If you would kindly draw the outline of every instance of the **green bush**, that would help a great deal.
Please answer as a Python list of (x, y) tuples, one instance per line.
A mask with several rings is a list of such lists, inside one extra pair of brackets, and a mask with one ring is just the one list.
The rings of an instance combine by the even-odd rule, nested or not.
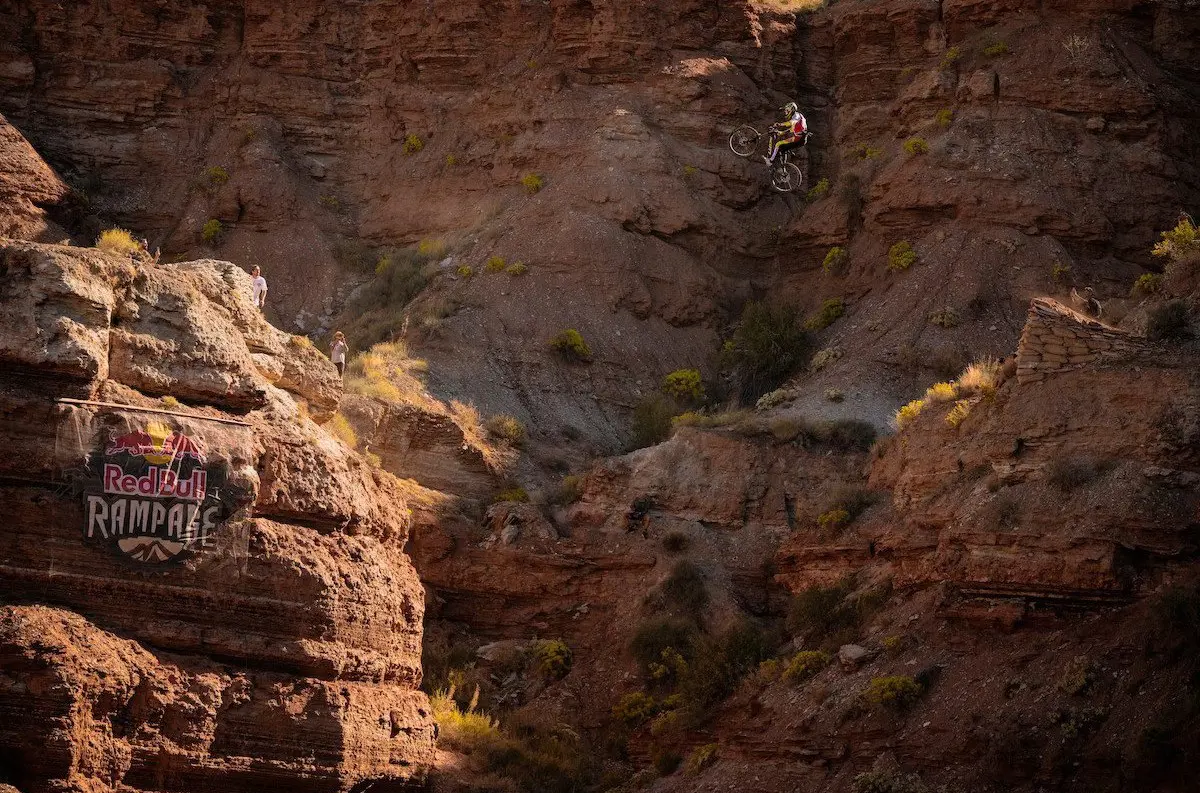
[(922, 686), (909, 676), (896, 675), (873, 678), (865, 691), (863, 695), (867, 702), (898, 710), (903, 710), (914, 704), (923, 692)]
[(811, 331), (819, 331), (828, 327), (845, 313), (845, 301), (842, 297), (828, 298), (823, 302), (821, 308), (814, 314), (807, 318), (804, 324), (805, 329)]
[(692, 621), (675, 617), (658, 617), (640, 624), (632, 639), (630, 647), (633, 654), (645, 674), (650, 677), (650, 666), (659, 663), (663, 657), (664, 652), (670, 650), (675, 652), (685, 659), (693, 657), (700, 636)]
[(903, 145), (904, 152), (914, 156), (928, 153), (929, 149), (928, 143), (922, 137), (913, 137), (906, 140)]
[(1131, 290), (1131, 296), (1148, 296), (1160, 293), (1162, 290), (1162, 283), (1163, 279), (1162, 275), (1153, 273), (1144, 273), (1136, 279)]
[(826, 400), (837, 403), (844, 401), (845, 395), (843, 391), (835, 387), (826, 388), (823, 395)]
[(102, 232), (98, 238), (95, 247), (100, 250), (110, 253), (128, 256), (141, 250), (140, 245), (128, 230), (113, 228)]
[(872, 147), (865, 143), (860, 143), (852, 147), (852, 152), (861, 160), (872, 159), (876, 159), (882, 156), (884, 150)]
[(584, 487), (584, 477), (577, 475), (569, 475), (564, 477), (556, 487), (552, 489), (547, 497), (547, 503), (559, 506), (565, 506), (575, 503), (581, 498)]
[(624, 695), (612, 709), (612, 715), (617, 720), (633, 726), (639, 725), (646, 722), (659, 712), (659, 704), (654, 697), (644, 692), (639, 691)]
[(364, 349), (394, 336), (403, 326), (406, 316), (406, 307), (427, 283), (425, 267), (429, 260), (444, 253), (445, 248), (426, 241), (422, 245), (428, 253), (422, 254), (419, 249), (388, 249), (376, 252), (375, 275), (368, 288), (357, 290), (345, 310), (340, 324), (348, 338), (352, 338)]
[(661, 386), (662, 393), (669, 397), (684, 403), (698, 403), (704, 401), (705, 395), (700, 373), (697, 369), (679, 369), (665, 376)]
[(825, 652), (817, 651), (801, 651), (791, 658), (782, 675), (784, 680), (794, 684), (802, 682), (814, 676), (826, 667), (831, 662), (831, 656)]
[(851, 518), (848, 511), (840, 507), (839, 506), (822, 513), (817, 518), (817, 523), (822, 534), (829, 535), (833, 535), (851, 523)]
[(456, 155), (452, 153), (446, 155), (445, 161), (446, 167), (455, 167), (458, 163), (458, 159)]
[(661, 590), (665, 600), (684, 614), (694, 618), (700, 615), (709, 602), (710, 598), (704, 576), (700, 569), (691, 562), (684, 560), (677, 563), (662, 585)]
[(951, 66), (961, 58), (962, 52), (958, 46), (952, 46), (945, 51), (940, 65), (943, 69)]
[(660, 394), (651, 394), (643, 399), (635, 406), (632, 419), (630, 451), (662, 443), (670, 437), (674, 426), (673, 420), (680, 412), (680, 406), (671, 399)]
[(822, 263), (822, 268), (825, 273), (832, 275), (837, 275), (843, 273), (849, 258), (845, 249), (841, 247), (835, 246), (828, 251)]
[(935, 115), (935, 123), (942, 128), (946, 128), (950, 126), (953, 120), (953, 110), (946, 108), (942, 108)]
[(492, 496), (492, 503), (512, 502), (525, 503), (529, 501), (529, 497), (527, 491), (521, 487), (513, 487), (499, 491)]
[(526, 438), (526, 430), (523, 424), (517, 419), (511, 416), (503, 414), (498, 414), (489, 418), (484, 424), (484, 428), (492, 438), (505, 441), (513, 446), (519, 446), (523, 444)]
[(507, 274), (513, 277), (522, 276), (528, 271), (528, 267), (524, 263), (519, 262), (509, 265), (505, 270)]
[(829, 193), (831, 186), (830, 180), (823, 177), (806, 192), (806, 202), (811, 203), (818, 201)]
[(1173, 300), (1150, 310), (1147, 325), (1147, 336), (1153, 340), (1178, 340), (1190, 337), (1190, 308), (1184, 300)]
[(542, 177), (535, 173), (530, 173), (522, 177), (521, 183), (530, 195), (535, 194), (541, 190), (544, 185), (544, 181)]
[(228, 172), (224, 167), (217, 165), (208, 168), (205, 172), (205, 176), (208, 183), (213, 186), (221, 186), (227, 183), (230, 177)]
[(403, 154), (408, 155), (414, 154), (419, 152), (423, 149), (425, 144), (421, 138), (415, 134), (410, 133), (406, 137), (401, 147)]
[(717, 753), (720, 745), (714, 743), (710, 743), (699, 746), (694, 749), (687, 762), (687, 768), (688, 772), (694, 774), (698, 773), (712, 765), (717, 759)]
[(853, 625), (857, 620), (857, 614), (854, 608), (845, 601), (851, 590), (846, 583), (831, 587), (811, 586), (793, 597), (787, 618), (787, 627), (792, 634), (808, 633), (818, 640), (840, 629)]
[(223, 224), (217, 219), (210, 219), (204, 223), (201, 232), (201, 237), (204, 243), (208, 244), (212, 244), (216, 242), (220, 236), (223, 230)]
[(340, 201), (335, 196), (324, 194), (317, 199), (319, 204), (335, 212), (341, 209)]
[(456, 267), (456, 272), (459, 277), (464, 279), (468, 279), (472, 278), (474, 274), (474, 269), (469, 265), (463, 264)]
[(739, 324), (722, 351), (722, 362), (733, 377), (741, 398), (751, 404), (760, 396), (780, 386), (786, 378), (805, 364), (810, 350), (810, 336), (797, 324), (798, 313), (793, 306), (786, 305), (772, 306), (758, 302), (750, 302), (744, 309)]
[(1005, 41), (998, 41), (984, 47), (982, 51), (985, 56), (992, 57), (998, 57), (1006, 55), (1009, 53), (1009, 48)]
[(1056, 260), (1052, 262), (1051, 271), (1051, 278), (1056, 282), (1063, 282), (1067, 280), (1072, 272), (1072, 267), (1068, 264), (1064, 264)]
[(890, 247), (888, 254), (888, 270), (897, 272), (906, 270), (917, 262), (918, 257), (910, 242), (906, 240), (901, 240)]
[(770, 649), (767, 635), (749, 620), (738, 623), (716, 638), (703, 640), (680, 678), (678, 689), (681, 708), (692, 723), (697, 722), (729, 696), (746, 674), (756, 670), (759, 664), (768, 657)]
[(540, 674), (548, 679), (557, 680), (561, 679), (567, 675), (572, 667), (573, 659), (572, 652), (566, 643), (559, 639), (539, 641), (534, 648), (534, 656), (537, 662)]
[(505, 270), (506, 266), (505, 260), (499, 256), (492, 256), (487, 261), (484, 268), (486, 272), (501, 272)]
[(566, 359), (581, 362), (590, 362), (593, 357), (593, 353), (580, 333), (574, 329), (566, 329), (553, 336), (548, 345)]
[(961, 321), (959, 314), (954, 308), (948, 306), (931, 313), (928, 317), (929, 323), (944, 328), (951, 328), (957, 326)]

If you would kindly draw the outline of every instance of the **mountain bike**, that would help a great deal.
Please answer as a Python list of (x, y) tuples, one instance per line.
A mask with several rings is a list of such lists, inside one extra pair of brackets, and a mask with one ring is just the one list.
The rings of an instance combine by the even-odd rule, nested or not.
[[(734, 130), (729, 137), (729, 146), (736, 155), (747, 158), (757, 154), (764, 157), (774, 146), (779, 135), (773, 130), (767, 133), (762, 133), (750, 126), (741, 126)], [(791, 161), (792, 151), (784, 150), (778, 154), (769, 169), (772, 187), (781, 192), (790, 192), (800, 188), (803, 183), (803, 174), (799, 167)], [(806, 132), (801, 140), (794, 148), (806, 145), (810, 134)]]

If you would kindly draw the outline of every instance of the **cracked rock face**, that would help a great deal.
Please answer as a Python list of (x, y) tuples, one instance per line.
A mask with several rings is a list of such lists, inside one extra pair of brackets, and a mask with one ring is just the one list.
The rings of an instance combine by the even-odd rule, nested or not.
[[(8, 517), (0, 545), (0, 767), (23, 791), (136, 789), (185, 790), (346, 789), (360, 782), (385, 791), (415, 784), (432, 758), (434, 728), (419, 683), (424, 592), (403, 549), (410, 522), (406, 491), (391, 475), (372, 467), (313, 422), (336, 410), (341, 386), (333, 365), (312, 347), (272, 328), (250, 304), (248, 275), (226, 262), (158, 266), (89, 250), (8, 241), (0, 246), (3, 313), (0, 354), (0, 433), (10, 452), (0, 465), (0, 506)], [(85, 509), (76, 487), (85, 465), (118, 438), (146, 438), (131, 456), (162, 463), (167, 435), (185, 437), (245, 495), (238, 510), (210, 535), (211, 542), (173, 564), (143, 564), (84, 537)]]

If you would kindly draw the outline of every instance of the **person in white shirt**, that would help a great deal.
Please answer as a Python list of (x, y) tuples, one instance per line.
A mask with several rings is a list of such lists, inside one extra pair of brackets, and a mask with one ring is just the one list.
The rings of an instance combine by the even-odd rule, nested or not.
[(333, 342), (330, 349), (330, 358), (335, 365), (340, 375), (343, 375), (346, 363), (346, 357), (348, 350), (348, 345), (342, 331), (336, 331), (333, 338)]
[(254, 266), (251, 271), (253, 287), (252, 299), (255, 306), (261, 309), (265, 307), (265, 300), (268, 289), (266, 280), (261, 274), (259, 266)]

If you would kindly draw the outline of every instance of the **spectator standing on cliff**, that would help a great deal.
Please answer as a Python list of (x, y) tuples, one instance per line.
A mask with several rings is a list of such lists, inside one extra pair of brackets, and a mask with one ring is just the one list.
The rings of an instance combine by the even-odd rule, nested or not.
[(261, 274), (259, 266), (254, 266), (251, 271), (252, 281), (253, 286), (252, 299), (254, 305), (261, 310), (265, 307), (265, 300), (268, 289), (266, 280)]
[(335, 365), (338, 371), (340, 376), (344, 375), (348, 345), (342, 331), (335, 331), (330, 351), (330, 358)]

